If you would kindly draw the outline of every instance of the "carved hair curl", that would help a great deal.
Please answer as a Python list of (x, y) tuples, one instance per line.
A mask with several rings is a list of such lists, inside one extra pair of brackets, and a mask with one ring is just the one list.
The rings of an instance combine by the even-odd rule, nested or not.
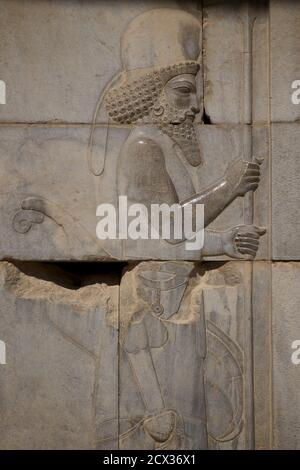
[(105, 97), (107, 111), (112, 121), (121, 124), (132, 124), (136, 122), (149, 114), (167, 81), (178, 75), (189, 73), (196, 75), (199, 69), (199, 64), (194, 61), (190, 61), (152, 70), (137, 77), (131, 77), (127, 75), (124, 83), (109, 90)]

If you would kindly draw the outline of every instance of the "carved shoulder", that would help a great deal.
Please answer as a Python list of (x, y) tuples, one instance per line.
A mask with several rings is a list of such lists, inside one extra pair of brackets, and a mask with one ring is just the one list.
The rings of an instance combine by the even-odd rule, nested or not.
[(166, 168), (164, 152), (162, 146), (152, 138), (141, 133), (133, 138), (129, 137), (121, 152), (118, 171), (118, 194), (127, 195), (132, 202), (155, 203), (166, 203), (171, 204), (178, 201), (178, 197)]

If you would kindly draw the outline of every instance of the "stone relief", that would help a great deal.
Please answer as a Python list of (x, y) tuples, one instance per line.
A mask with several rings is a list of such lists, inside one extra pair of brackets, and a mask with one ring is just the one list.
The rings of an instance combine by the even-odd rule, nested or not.
[[(118, 195), (126, 195), (129, 204), (142, 203), (148, 208), (152, 204), (170, 204), (179, 203), (183, 210), (186, 205), (204, 204), (205, 228), (230, 204), (238, 197), (243, 197), (246, 193), (255, 191), (259, 183), (261, 161), (245, 161), (241, 158), (234, 159), (223, 176), (200, 192), (196, 192), (191, 176), (193, 169), (201, 165), (202, 158), (197, 133), (197, 116), (202, 108), (198, 95), (197, 86), (198, 74), (202, 73), (199, 57), (199, 39), (201, 32), (201, 25), (197, 18), (181, 10), (167, 9), (156, 9), (144, 13), (133, 20), (123, 35), (121, 43), (121, 56), (123, 69), (113, 81), (106, 91), (104, 100), (111, 123), (128, 126), (128, 137), (122, 142), (118, 159), (116, 185)], [(206, 230), (203, 251), (194, 255), (192, 259), (198, 259), (202, 256), (226, 255), (236, 258), (254, 257), (258, 249), (260, 236), (265, 233), (265, 229), (251, 225), (243, 225), (224, 231)], [(171, 240), (157, 242), (138, 240), (124, 242), (125, 258), (134, 258), (145, 257), (145, 252), (151, 258), (191, 259), (191, 255), (183, 249), (183, 240)], [(167, 21), (169, 28), (163, 28)]]
[(12, 220), (12, 226), (17, 233), (24, 234), (30, 231), (34, 224), (40, 224), (44, 222), (45, 217), (54, 222), (57, 227), (61, 229), (64, 237), (61, 241), (62, 249), (65, 244), (67, 245), (71, 253), (76, 250), (76, 243), (81, 242), (84, 238), (97, 252), (98, 246), (96, 241), (86, 228), (75, 218), (71, 215), (67, 213), (65, 209), (49, 200), (42, 197), (31, 196), (21, 200), (21, 209), (14, 216)]
[(217, 270), (205, 273), (193, 262), (153, 262), (149, 261), (140, 263), (125, 272), (121, 281), (119, 319), (112, 328), (119, 328), (119, 432), (119, 436), (109, 435), (109, 428), (114, 429), (113, 418), (104, 420), (101, 427), (105, 436), (99, 443), (100, 447), (110, 445), (117, 440), (120, 449), (208, 449), (244, 448), (247, 444), (245, 434), (245, 385), (246, 377), (244, 367), (245, 356), (243, 351), (244, 305), (244, 281), (239, 266), (226, 265)]
[[(297, 366), (291, 360), (293, 342), (299, 338), (299, 182), (299, 107), (292, 102), (292, 85), (299, 77), (299, 38), (300, 4), (275, 0), (255, 2), (168, 1), (127, 2), (38, 2), (1, 0), (1, 71), (10, 91), (6, 104), (1, 106), (0, 145), (1, 174), (0, 213), (1, 227), (0, 262), (0, 339), (6, 344), (7, 361), (1, 365), (0, 396), (0, 448), (170, 449), (174, 448), (245, 449), (299, 449), (300, 384)], [(124, 192), (130, 196), (130, 203), (170, 203), (206, 203), (205, 246), (199, 251), (187, 252), (184, 240), (101, 241), (97, 239), (95, 209), (100, 202), (115, 203)]]
[[(245, 446), (244, 425), (244, 353), (236, 338), (205, 311), (205, 282), (200, 275), (196, 278), (190, 275), (197, 268), (193, 263), (183, 262), (160, 263), (147, 261), (123, 276), (120, 297), (120, 394), (119, 413), (120, 427), (119, 448), (176, 449), (236, 448)], [(198, 194), (195, 190), (191, 176), (192, 169), (200, 166), (203, 158), (198, 141), (196, 119), (202, 107), (197, 94), (197, 75), (201, 69), (199, 58), (199, 40), (201, 25), (195, 17), (182, 11), (159, 9), (144, 13), (133, 20), (122, 38), (121, 51), (123, 70), (105, 93), (105, 103), (111, 123), (128, 127), (128, 133), (121, 146), (117, 166), (117, 193), (128, 197), (129, 203), (158, 204), (203, 204), (205, 204), (205, 228), (235, 199), (255, 190), (259, 185), (260, 163), (236, 159), (230, 163), (225, 174)], [(227, 255), (233, 258), (254, 258), (265, 229), (251, 225), (240, 225), (223, 231), (206, 229), (203, 250), (197, 256)], [(126, 258), (137, 258), (146, 251), (150, 258), (168, 258), (168, 244), (176, 247), (171, 256), (178, 260), (178, 245), (184, 241), (169, 240), (160, 244), (135, 240), (133, 244), (125, 240)], [(219, 299), (217, 310), (226, 310), (227, 293), (224, 280), (223, 295)], [(227, 312), (231, 322), (241, 311), (241, 306), (237, 305)], [(243, 311), (238, 321), (243, 322)]]
[[(106, 311), (105, 325), (118, 345), (119, 380), (118, 389), (119, 397), (118, 410), (112, 408), (112, 398), (107, 406), (101, 402), (96, 434), (96, 448), (145, 449), (240, 449), (249, 447), (249, 417), (246, 412), (249, 402), (246, 390), (249, 379), (247, 326), (246, 319), (250, 315), (244, 290), (251, 290), (249, 279), (233, 261), (213, 269), (196, 262), (210, 257), (221, 256), (241, 261), (254, 259), (266, 230), (247, 221), (211, 229), (211, 225), (236, 200), (245, 200), (247, 205), (260, 183), (262, 158), (251, 161), (252, 155), (233, 156), (225, 172), (218, 175), (214, 182), (200, 188), (194, 183), (207, 158), (201, 144), (201, 128), (204, 111), (202, 96), (203, 67), (200, 48), (201, 24), (197, 17), (182, 10), (159, 8), (138, 15), (129, 23), (121, 41), (121, 70), (106, 86), (97, 105), (89, 143), (84, 139), (83, 161), (88, 147), (86, 171), (91, 177), (91, 196), (97, 203), (105, 201), (105, 191), (111, 186), (110, 202), (120, 195), (127, 195), (129, 204), (142, 203), (148, 208), (152, 204), (180, 204), (183, 210), (188, 204), (205, 204), (205, 246), (195, 253), (186, 252), (183, 240), (125, 240), (115, 250), (94, 238), (90, 225), (88, 230), (64, 208), (42, 196), (21, 198), (18, 211), (10, 216), (10, 224), (21, 240), (40, 228), (51, 221), (63, 235), (57, 243), (64, 258), (67, 247), (76, 260), (77, 246), (91, 247), (91, 259), (96, 260), (101, 247), (101, 259), (139, 261), (128, 269), (120, 279), (120, 298), (112, 319)], [(98, 386), (104, 398), (110, 372), (101, 370)], [(105, 109), (109, 122), (96, 126), (97, 114)], [(102, 139), (97, 157), (95, 151), (96, 133), (101, 131)], [(105, 368), (110, 359), (105, 356)], [(239, 148), (235, 141), (231, 147)]]
[[(121, 426), (120, 447), (129, 448), (134, 445), (147, 446), (151, 448), (192, 448), (196, 446), (205, 447), (206, 437), (206, 427), (203, 382), (203, 361), (205, 353), (205, 332), (203, 310), (201, 298), (195, 298), (189, 312), (184, 307), (191, 299), (184, 295), (187, 288), (190, 273), (194, 267), (192, 263), (179, 263), (159, 264), (150, 262), (139, 264), (136, 270), (124, 277), (124, 284), (121, 288), (120, 339), (122, 350), (120, 360), (120, 412)], [(185, 376), (188, 392), (183, 383), (182, 375), (188, 366), (191, 373), (186, 372)], [(135, 413), (131, 406), (131, 401), (134, 395), (136, 404)], [(131, 308), (127, 307), (126, 298), (131, 301)], [(137, 392), (132, 389), (132, 378)], [(166, 373), (168, 369), (173, 373)], [(141, 416), (136, 414), (141, 411)]]
[[(175, 259), (196, 260), (211, 256), (226, 256), (243, 259), (254, 258), (259, 247), (259, 239), (265, 232), (264, 228), (247, 223), (238, 225), (226, 230), (210, 229), (210, 224), (235, 200), (255, 191), (259, 185), (261, 160), (246, 161), (242, 158), (234, 158), (223, 175), (207, 186), (196, 189), (194, 170), (200, 171), (205, 157), (200, 149), (198, 130), (201, 125), (200, 115), (203, 111), (200, 89), (203, 71), (201, 65), (200, 48), (201, 24), (196, 17), (182, 10), (160, 8), (143, 13), (132, 20), (121, 39), (121, 55), (122, 69), (106, 87), (96, 108), (96, 117), (101, 107), (105, 105), (109, 121), (102, 137), (104, 141), (98, 150), (104, 157), (102, 162), (94, 165), (95, 137), (95, 128), (93, 123), (88, 146), (88, 168), (97, 181), (92, 181), (96, 203), (106, 202), (105, 192), (112, 191), (108, 199), (118, 207), (117, 196), (126, 195), (129, 204), (142, 203), (148, 208), (153, 204), (179, 204), (183, 211), (188, 206), (204, 205), (205, 240), (203, 250), (189, 252), (185, 247), (185, 239), (151, 240), (100, 241), (75, 218), (58, 204), (52, 203), (43, 196), (33, 198), (29, 196), (24, 200), (46, 201), (41, 205), (49, 207), (50, 218), (61, 228), (60, 241), (67, 231), (76, 238), (75, 249), (81, 239), (85, 240), (92, 257), (97, 250), (105, 258), (126, 259)], [(13, 217), (13, 226), (16, 232), (28, 234), (33, 224), (41, 224), (43, 220), (42, 212), (30, 207), (23, 201), (24, 208)], [(110, 137), (114, 142), (112, 157), (109, 140), (109, 130), (118, 131)], [(114, 169), (109, 166), (108, 157), (116, 161)], [(67, 236), (64, 248), (69, 249), (72, 244)], [(169, 26), (164, 28), (167, 21)]]

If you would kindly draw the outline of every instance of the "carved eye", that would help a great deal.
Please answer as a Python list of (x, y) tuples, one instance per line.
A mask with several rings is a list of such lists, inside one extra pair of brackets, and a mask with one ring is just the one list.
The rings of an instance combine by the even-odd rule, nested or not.
[(175, 90), (181, 94), (186, 95), (190, 94), (191, 92), (191, 88), (187, 86), (178, 86), (180, 87), (176, 87)]

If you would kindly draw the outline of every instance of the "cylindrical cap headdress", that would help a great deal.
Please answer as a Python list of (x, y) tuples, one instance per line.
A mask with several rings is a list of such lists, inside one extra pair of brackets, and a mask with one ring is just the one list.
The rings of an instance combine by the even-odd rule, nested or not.
[[(200, 53), (200, 39), (201, 25), (196, 17), (182, 10), (163, 8), (148, 11), (133, 19), (121, 39), (121, 50), (122, 72), (112, 79), (112, 85), (107, 87), (99, 101), (94, 119), (95, 123), (104, 97), (108, 114), (113, 122), (121, 124), (132, 124), (149, 113), (167, 81), (180, 74), (189, 73), (196, 74), (200, 67), (197, 61)], [(93, 169), (92, 156), (94, 125), (93, 125), (90, 140), (88, 157), (93, 174), (101, 174), (103, 167), (96, 173)]]

